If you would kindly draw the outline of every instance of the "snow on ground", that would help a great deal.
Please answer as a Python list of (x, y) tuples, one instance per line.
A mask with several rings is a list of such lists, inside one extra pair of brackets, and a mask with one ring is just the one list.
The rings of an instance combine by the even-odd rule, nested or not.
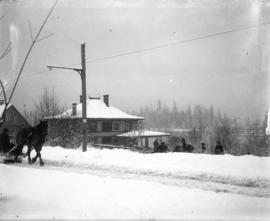
[(171, 152), (167, 153), (143, 154), (122, 149), (102, 149), (90, 148), (84, 153), (78, 150), (66, 149), (59, 147), (47, 147), (43, 148), (42, 156), (48, 164), (69, 167), (87, 168), (93, 170), (93, 169), (107, 171), (137, 174), (144, 175), (155, 175), (176, 178), (185, 178), (205, 181), (209, 181), (243, 186), (256, 187), (270, 187), (270, 157), (258, 157), (250, 155), (239, 156), (225, 155), (191, 154), (193, 153), (175, 153)]
[(28, 165), (26, 157), (22, 164), (16, 164), (8, 165), (0, 164), (0, 219), (61, 219), (158, 219), (249, 219), (268, 220), (270, 216), (270, 158), (247, 155), (238, 157), (229, 155), (218, 156), (203, 154), (177, 153), (167, 153), (145, 154), (119, 149), (102, 149), (88, 148), (87, 152), (76, 150), (45, 146), (41, 152), (45, 162), (45, 168), (38, 165)]
[(0, 185), (0, 219), (4, 220), (11, 219), (78, 219), (205, 219), (209, 220), (212, 219), (269, 220), (270, 216), (270, 198), (252, 197), (243, 195), (224, 193), (218, 193), (210, 191), (165, 185), (153, 182), (129, 179), (119, 179), (107, 177), (101, 177), (85, 174), (43, 169), (24, 168), (8, 165), (0, 165), (0, 172), (1, 176)]

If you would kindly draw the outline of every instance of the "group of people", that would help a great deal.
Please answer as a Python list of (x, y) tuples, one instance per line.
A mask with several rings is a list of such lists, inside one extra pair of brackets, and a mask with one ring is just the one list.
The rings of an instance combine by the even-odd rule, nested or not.
[[(182, 145), (181, 146), (177, 145), (174, 150), (175, 152), (179, 152), (179, 150), (182, 152), (192, 152), (194, 148), (193, 147), (193, 146), (189, 144), (187, 145), (184, 138), (182, 138), (181, 143), (182, 141)], [(219, 155), (220, 155), (224, 154), (224, 150), (222, 145), (220, 141), (217, 141), (216, 144), (214, 152), (214, 154)], [(204, 142), (202, 142), (201, 145), (200, 151), (201, 153), (205, 153), (206, 151), (206, 146)]]
[(195, 149), (194, 148), (191, 144), (187, 144), (185, 139), (183, 137), (181, 140), (181, 145), (179, 144), (177, 144), (174, 148), (173, 152), (191, 152)]
[[(222, 145), (220, 141), (217, 141), (216, 144), (214, 152), (214, 154), (219, 155), (220, 155), (224, 154), (224, 150)], [(201, 145), (200, 151), (201, 153), (205, 153), (206, 151), (206, 146), (204, 142), (202, 142)]]
[(154, 144), (154, 153), (155, 153), (167, 152), (168, 150), (168, 146), (164, 143), (166, 142), (161, 142), (161, 143), (160, 145), (157, 139), (156, 139), (153, 144)]
[[(174, 147), (173, 152), (191, 152), (195, 149), (194, 148), (191, 144), (187, 144), (185, 138), (182, 138), (180, 142)], [(169, 148), (168, 147), (164, 142), (159, 143), (157, 139), (156, 139), (153, 144), (154, 146), (154, 153), (161, 152), (167, 152)], [(214, 154), (219, 155), (220, 155), (224, 154), (224, 150), (222, 145), (220, 141), (217, 141), (216, 144), (214, 152)], [(205, 153), (206, 151), (206, 146), (204, 142), (201, 143), (200, 151), (201, 153)]]

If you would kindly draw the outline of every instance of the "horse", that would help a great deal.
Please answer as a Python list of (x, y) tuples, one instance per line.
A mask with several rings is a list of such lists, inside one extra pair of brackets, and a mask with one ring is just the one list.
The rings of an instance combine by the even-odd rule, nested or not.
[[(40, 165), (44, 167), (44, 163), (41, 157), (41, 152), (43, 144), (44, 144), (47, 133), (48, 126), (47, 121), (43, 120), (41, 120), (38, 125), (37, 125), (33, 127), (24, 128), (17, 133), (16, 140), (17, 146), (14, 152), (15, 152), (15, 159), (17, 159), (18, 155), (21, 154), (24, 145), (27, 145), (28, 149), (26, 154), (24, 154), (28, 156), (28, 163), (31, 164), (36, 162), (37, 158), (39, 158)], [(30, 154), (33, 148), (36, 151), (36, 155), (32, 160)]]

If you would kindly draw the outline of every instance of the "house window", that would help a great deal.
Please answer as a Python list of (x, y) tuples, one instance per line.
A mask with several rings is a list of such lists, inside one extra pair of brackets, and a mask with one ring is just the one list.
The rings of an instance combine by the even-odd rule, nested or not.
[(118, 122), (114, 122), (113, 125), (113, 131), (119, 131), (120, 129), (120, 123)]
[(104, 121), (106, 122), (102, 122), (102, 131), (105, 132), (111, 132), (112, 130), (112, 122), (110, 121)]
[(97, 123), (95, 121), (91, 121), (88, 123), (89, 129), (89, 131), (92, 132), (96, 132), (97, 130)]

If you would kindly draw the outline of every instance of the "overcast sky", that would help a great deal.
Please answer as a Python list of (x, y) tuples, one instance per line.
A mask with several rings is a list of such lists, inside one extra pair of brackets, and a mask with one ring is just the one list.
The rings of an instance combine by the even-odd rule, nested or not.
[[(87, 61), (134, 51), (233, 30), (241, 30), (198, 40), (181, 43), (133, 54), (87, 63), (87, 94), (93, 96), (101, 96), (105, 94), (110, 94), (110, 101), (112, 105), (128, 111), (137, 110), (143, 105), (154, 103), (159, 99), (171, 106), (174, 99), (180, 108), (189, 105), (200, 104), (206, 106), (212, 105), (232, 115), (239, 116), (261, 117), (269, 105), (270, 98), (269, 81), (270, 25), (261, 25), (247, 29), (243, 28), (262, 23), (270, 22), (270, 5), (268, 1), (252, 0), (174, 0), (103, 0), (60, 0), (42, 33), (43, 37), (53, 32), (53, 36), (38, 43), (35, 47), (27, 63), (12, 101), (21, 110), (25, 104), (28, 109), (36, 102), (44, 87), (54, 88), (55, 92), (64, 104), (69, 105), (78, 100), (81, 89), (80, 77), (76, 72), (61, 70), (48, 71), (45, 65), (57, 65), (80, 67), (80, 42), (86, 42), (86, 55)], [(12, 53), (0, 61), (0, 77), (13, 85), (12, 79), (17, 76), (19, 68), (31, 42), (27, 20), (31, 21), (34, 35), (54, 1), (17, 0), (15, 1), (1, 1), (1, 7), (0, 16), (4, 15), (0, 22), (1, 29), (0, 44), (1, 52), (11, 39), (13, 44)]]

